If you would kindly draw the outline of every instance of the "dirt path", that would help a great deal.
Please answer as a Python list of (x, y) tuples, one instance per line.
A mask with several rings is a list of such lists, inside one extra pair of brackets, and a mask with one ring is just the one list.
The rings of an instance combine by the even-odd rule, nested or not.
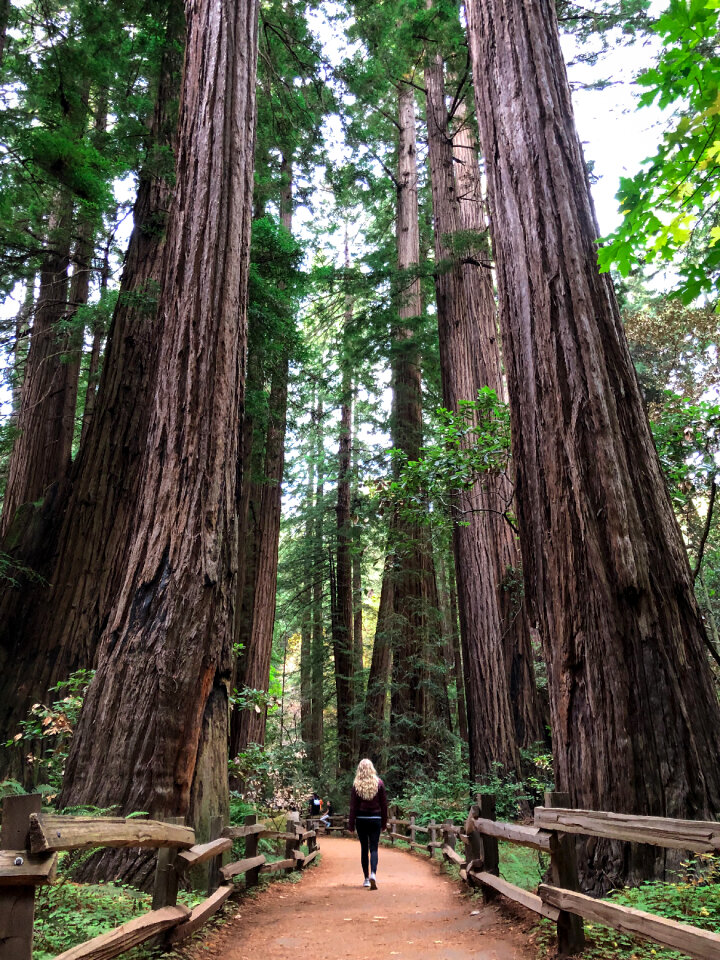
[(441, 872), (440, 865), (402, 851), (383, 847), (380, 851), (377, 892), (363, 889), (357, 840), (321, 838), (322, 860), (295, 884), (275, 883), (253, 900), (249, 898), (238, 905), (235, 918), (205, 937), (185, 955), (192, 960), (206, 958), (225, 960), (386, 960), (534, 960), (535, 955), (521, 929), (493, 908), (467, 899), (455, 884)]

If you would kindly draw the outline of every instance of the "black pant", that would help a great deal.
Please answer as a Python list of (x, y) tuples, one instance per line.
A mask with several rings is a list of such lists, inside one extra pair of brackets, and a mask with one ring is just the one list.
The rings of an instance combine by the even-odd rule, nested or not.
[(368, 850), (370, 854), (370, 869), (374, 874), (377, 870), (378, 860), (378, 848), (382, 825), (380, 819), (366, 819), (357, 817), (356, 822), (356, 829), (361, 845), (361, 863), (364, 875), (367, 879), (369, 874), (368, 865)]

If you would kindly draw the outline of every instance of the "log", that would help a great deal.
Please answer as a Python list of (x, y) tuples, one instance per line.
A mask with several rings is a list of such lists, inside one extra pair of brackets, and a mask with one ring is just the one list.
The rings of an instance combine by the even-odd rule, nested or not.
[(561, 832), (643, 843), (664, 847), (712, 853), (720, 850), (720, 823), (711, 821), (694, 821), (645, 816), (638, 816), (580, 809), (535, 807), (535, 826)]
[(507, 898), (521, 904), (534, 912), (546, 917), (556, 923), (560, 913), (559, 909), (544, 902), (541, 897), (515, 885), (491, 873), (469, 869), (467, 872), (469, 877), (484, 886), (490, 887)]
[(551, 848), (551, 834), (537, 827), (533, 827), (489, 820), (482, 818), (476, 818), (469, 821), (476, 831), (485, 836), (494, 837), (549, 853)]
[(305, 829), (299, 831), (296, 835), (299, 840), (303, 841), (312, 838), (316, 837), (316, 831), (313, 829)]
[(55, 878), (57, 867), (57, 854), (39, 855), (29, 854), (26, 849), (14, 850), (2, 850), (0, 852), (0, 886), (25, 886), (52, 883)]
[(223, 838), (237, 839), (246, 838), (252, 835), (265, 833), (266, 828), (264, 823), (254, 823), (237, 826), (230, 826), (225, 828), (222, 833)]
[(235, 876), (242, 874), (266, 863), (266, 859), (264, 855), (258, 855), (258, 856), (242, 859), (233, 863), (228, 864), (220, 868), (220, 873), (225, 881), (229, 881)]
[[(259, 835), (260, 839), (273, 839), (296, 840), (298, 835), (295, 832), (287, 831), (263, 830)], [(340, 828), (332, 828), (336, 830)]]
[(304, 858), (301, 866), (304, 868), (313, 860), (319, 855), (320, 851), (319, 849), (315, 849), (315, 850), (311, 852)]
[(156, 935), (181, 923), (190, 917), (190, 910), (182, 905), (177, 905), (150, 912), (80, 945), (72, 948), (57, 956), (54, 960), (110, 960)]
[(451, 847), (446, 844), (442, 848), (442, 852), (445, 858), (458, 865), (462, 865), (465, 863), (464, 858)]
[(305, 859), (305, 855), (302, 851), (298, 849), (299, 850), (293, 850), (292, 853), (293, 858), (297, 861), (302, 861)]
[(150, 820), (97, 817), (74, 817), (33, 813), (30, 817), (30, 846), (33, 853), (91, 849), (95, 847), (143, 847), (147, 848), (170, 847), (192, 847), (195, 839), (194, 831), (189, 827)]
[(538, 892), (543, 901), (562, 910), (576, 914), (594, 922), (609, 926), (622, 932), (646, 938), (663, 945), (680, 951), (699, 960), (716, 960), (720, 955), (720, 934), (702, 930), (679, 922), (657, 916), (632, 908), (607, 901), (597, 900), (580, 893), (542, 884)]
[(296, 863), (294, 859), (288, 859), (266, 863), (260, 868), (260, 873), (270, 873), (282, 870), (290, 869), (295, 867)]
[(203, 926), (205, 922), (221, 908), (233, 892), (233, 886), (221, 886), (205, 900), (193, 909), (187, 921), (182, 923), (170, 932), (167, 942), (172, 945), (186, 939)]
[(220, 838), (201, 845), (197, 845), (181, 852), (177, 855), (176, 862), (176, 869), (183, 872), (197, 865), (224, 853), (232, 848), (232, 840), (228, 838)]

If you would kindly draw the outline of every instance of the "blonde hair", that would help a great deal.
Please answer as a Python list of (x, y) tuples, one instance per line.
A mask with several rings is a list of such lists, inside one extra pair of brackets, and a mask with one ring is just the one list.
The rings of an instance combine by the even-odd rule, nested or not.
[(366, 758), (361, 760), (358, 765), (356, 775), (353, 784), (358, 795), (365, 800), (371, 800), (377, 795), (379, 787), (379, 779), (375, 768), (371, 760)]

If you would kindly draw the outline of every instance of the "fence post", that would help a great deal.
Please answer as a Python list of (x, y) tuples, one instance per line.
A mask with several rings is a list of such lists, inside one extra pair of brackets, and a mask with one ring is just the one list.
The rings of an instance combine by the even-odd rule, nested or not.
[[(152, 908), (154, 910), (167, 906), (173, 906), (177, 905), (178, 879), (175, 868), (175, 862), (178, 852), (177, 848), (162, 847), (158, 849), (153, 891)], [(164, 818), (164, 822), (172, 824), (184, 824), (184, 817)]]
[[(480, 817), (480, 805), (477, 803), (471, 806), (466, 824), (466, 832), (468, 839), (465, 845), (465, 853), (468, 864), (468, 872), (475, 864), (480, 863), (484, 870), (484, 858), (483, 839), (481, 834), (475, 829), (474, 820)], [(473, 884), (468, 874), (468, 883)]]
[(411, 815), (409, 819), (410, 820), (408, 829), (409, 837), (411, 845), (415, 843), (416, 836), (415, 823), (416, 819), (415, 815)]
[[(551, 843), (551, 873), (553, 884), (558, 887), (575, 891), (579, 891), (579, 884), (575, 840), (573, 836), (553, 832)], [(557, 923), (558, 950), (561, 957), (581, 953), (585, 945), (584, 931), (582, 918), (566, 911), (561, 911)], [(571, 807), (570, 794), (562, 792), (545, 792), (545, 806), (549, 808), (558, 807)]]
[[(296, 837), (295, 839), (286, 839), (285, 850), (285, 859), (293, 859), (294, 863), (293, 867), (284, 869), (286, 874), (293, 872), (299, 863), (294, 858), (294, 851), (299, 850), (299, 841)], [(298, 826), (299, 828), (299, 813), (296, 811), (290, 811), (287, 816), (286, 823), (286, 832), (295, 834)]]
[[(499, 876), (499, 850), (497, 838), (482, 835), (482, 853), (484, 864), (484, 871)], [(496, 821), (496, 798), (494, 794), (477, 794), (476, 799), (481, 818)], [(497, 892), (489, 887), (483, 886), (483, 898), (487, 902), (497, 897)]]
[[(209, 860), (208, 875), (208, 895), (214, 893), (219, 887), (221, 878), (220, 869), (222, 865), (222, 854)], [(210, 841), (220, 838), (222, 835), (224, 824), (222, 816), (215, 816), (211, 818), (209, 838)]]
[(430, 857), (433, 858), (435, 854), (435, 847), (430, 844), (436, 843), (437, 831), (436, 821), (433, 818), (428, 825), (429, 829), (429, 847)]
[[(244, 848), (245, 858), (249, 858), (257, 856), (259, 837), (258, 833), (254, 833), (245, 837), (245, 843)], [(260, 866), (247, 871), (245, 875), (245, 882), (246, 888), (257, 886), (259, 882)], [(257, 816), (254, 814), (245, 816), (244, 823), (247, 825), (253, 825), (257, 823)]]
[[(34, 885), (22, 886), (0, 887), (0, 960), (32, 960), (35, 889)], [(21, 850), (28, 849), (29, 815), (41, 812), (41, 796), (37, 794), (4, 798), (3, 804), (2, 828), (0, 832), (0, 849)]]
[(452, 829), (453, 825), (451, 821), (447, 820), (442, 825), (442, 836), (443, 844), (448, 846), (454, 850), (456, 843), (456, 836), (454, 830)]

